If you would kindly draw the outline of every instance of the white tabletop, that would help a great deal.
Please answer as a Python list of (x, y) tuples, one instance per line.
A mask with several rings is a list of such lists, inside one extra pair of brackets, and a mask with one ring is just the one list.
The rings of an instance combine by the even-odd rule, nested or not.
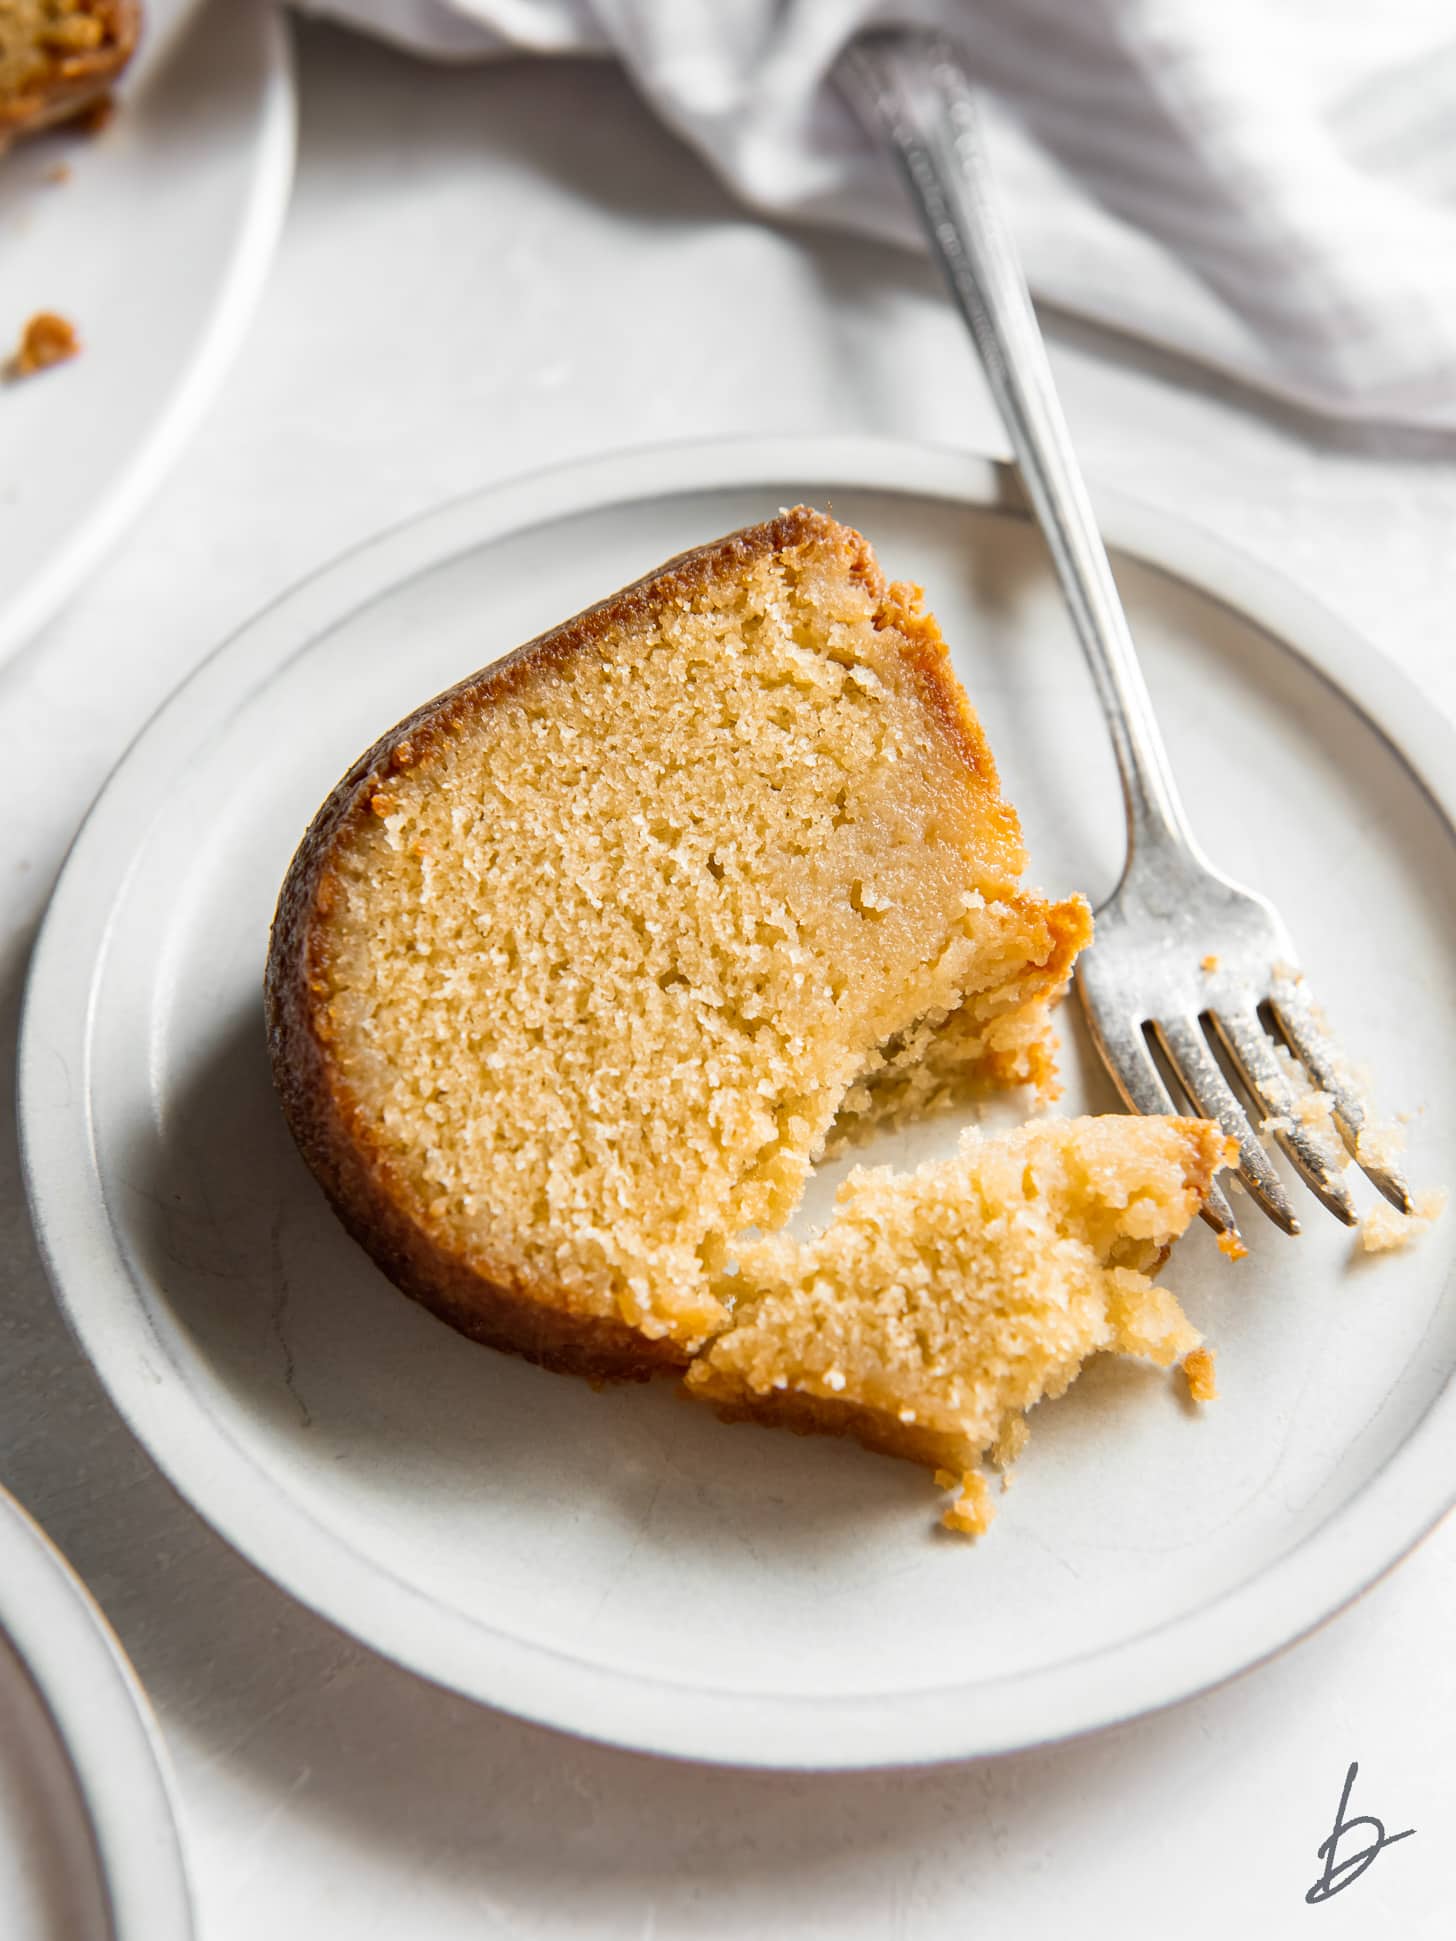
[[(157, 1706), (174, 1759), (204, 1941), (597, 1936), (970, 1937), (1021, 1917), (1037, 1935), (1075, 1917), (1081, 1933), (1285, 1934), (1307, 1919), (1331, 1935), (1450, 1932), (1443, 1849), (1456, 1830), (1456, 1524), (1449, 1522), (1383, 1584), (1312, 1640), (1220, 1692), (1146, 1721), (1070, 1745), (959, 1769), (849, 1778), (750, 1776), (623, 1756), (519, 1724), (437, 1691), (354, 1645), (259, 1578), (182, 1506), (117, 1420), (65, 1333), (38, 1265), (9, 1129), (0, 1145), (0, 1475), (60, 1543), (112, 1618)], [(580, 65), (440, 73), (317, 27), (299, 35), (302, 124), (297, 194), (269, 293), (232, 377), (166, 488), (89, 587), (0, 678), (9, 787), (0, 873), (0, 991), (7, 1059), (29, 941), (83, 809), (139, 723), (212, 645), (294, 580), (360, 538), (462, 490), (556, 460), (664, 438), (747, 431), (869, 431), (988, 446), (1002, 442), (968, 348), (924, 265), (885, 249), (764, 227), (737, 210), (606, 69)], [(1087, 467), (1108, 481), (1173, 503), (1318, 591), (1455, 715), (1456, 463), (1416, 440), (1357, 445), (1134, 349), (1113, 349), (1065, 326), (1053, 354)], [(1320, 1912), (1304, 1910), (1351, 1760), (1361, 1764), (1349, 1809), (1417, 1830)]]

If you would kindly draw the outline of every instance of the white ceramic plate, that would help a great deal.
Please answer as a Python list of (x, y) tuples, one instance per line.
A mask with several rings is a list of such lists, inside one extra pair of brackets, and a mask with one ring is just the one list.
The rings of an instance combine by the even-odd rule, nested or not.
[[(133, 518), (189, 437), (236, 349), (259, 294), (286, 208), (294, 151), (294, 101), (288, 42), (278, 11), (263, 0), (146, 0), (146, 24), (139, 52), (119, 86), (120, 110), (98, 138), (60, 131), (17, 145), (0, 159), (0, 360), (9, 355), (27, 318), (37, 310), (57, 310), (75, 323), (85, 348), (77, 360), (24, 381), (0, 386), (0, 660), (24, 642), (61, 604)], [(63, 183), (47, 179), (58, 162), (71, 171)]]
[(9, 1495), (0, 1490), (0, 1934), (8, 1941), (190, 1941), (192, 1921), (159, 1740), (144, 1697), (106, 1621), (63, 1559)]
[[(1252, 1258), (1232, 1267), (1200, 1227), (1179, 1247), (1168, 1276), (1219, 1349), (1223, 1401), (1196, 1415), (1163, 1375), (1108, 1361), (1043, 1410), (992, 1535), (973, 1546), (934, 1529), (938, 1500), (922, 1471), (841, 1445), (722, 1425), (663, 1386), (602, 1393), (471, 1346), (398, 1296), (344, 1236), (293, 1151), (270, 1091), (259, 1001), (268, 924), (287, 858), (328, 787), (363, 746), (421, 698), (686, 546), (805, 498), (863, 526), (891, 571), (926, 584), (1025, 821), (1038, 879), (1105, 895), (1121, 864), (1120, 802), (1106, 739), (1041, 548), (990, 460), (891, 444), (797, 439), (635, 453), (516, 483), (449, 506), (344, 558), (263, 615), (210, 661), (146, 729), (100, 798), (63, 874), (34, 962), (21, 1052), (24, 1129), (35, 1215), (70, 1321), (119, 1406), (176, 1485), (241, 1550), (300, 1598), (375, 1647), (448, 1686), (538, 1720), (644, 1749), (736, 1762), (822, 1768), (944, 1759), (1023, 1745), (1135, 1714), (1226, 1678), (1319, 1622), (1415, 1543), (1453, 1495), (1456, 1220), (1378, 1266), (1352, 1261), (1350, 1236), (1312, 1203), (1297, 1243), (1248, 1215)], [(1417, 1184), (1456, 1178), (1456, 878), (1449, 796), (1453, 737), (1402, 680), (1316, 603), (1175, 519), (1108, 495), (1100, 507), (1195, 824), (1233, 875), (1277, 894), (1336, 1021), (1380, 1074), (1383, 1101), (1414, 1110), (1411, 1169)], [(1115, 1104), (1066, 1007), (1067, 1110)], [(879, 1158), (948, 1145), (944, 1121), (918, 1141), (881, 1144)]]

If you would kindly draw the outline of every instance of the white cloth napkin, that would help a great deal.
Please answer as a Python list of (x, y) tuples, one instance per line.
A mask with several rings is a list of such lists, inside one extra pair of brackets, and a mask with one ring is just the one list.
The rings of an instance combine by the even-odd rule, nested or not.
[(1456, 0), (1007, 0), (299, 0), (434, 58), (464, 60), (524, 52), (617, 57), (650, 105), (754, 208), (919, 244), (914, 220), (889, 161), (853, 118), (831, 77), (836, 58), (854, 33), (871, 26), (922, 24), (947, 30), (987, 95), (993, 160), (1037, 298), (1171, 348), (1325, 415), (1456, 430)]

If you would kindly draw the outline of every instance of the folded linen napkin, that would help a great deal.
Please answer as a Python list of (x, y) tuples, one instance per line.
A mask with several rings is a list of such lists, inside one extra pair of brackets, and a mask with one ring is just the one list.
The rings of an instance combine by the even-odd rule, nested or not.
[(650, 105), (753, 207), (918, 245), (915, 222), (887, 156), (859, 126), (834, 81), (835, 62), (850, 38), (868, 28), (914, 24), (947, 32), (988, 97), (989, 145), (1032, 286), (1040, 300), (1164, 345), (1323, 414), (1456, 430), (1456, 11), (1449, 0), (1409, 0), (1382, 10), (1363, 0), (921, 0), (298, 0), (427, 55), (453, 61), (525, 52), (616, 57)]

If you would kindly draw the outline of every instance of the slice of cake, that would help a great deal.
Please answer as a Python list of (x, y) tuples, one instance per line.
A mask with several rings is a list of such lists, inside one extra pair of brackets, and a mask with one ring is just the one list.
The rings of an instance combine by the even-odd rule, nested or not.
[[(964, 1134), (958, 1155), (908, 1175), (858, 1168), (840, 1188), (831, 1224), (810, 1242), (778, 1234), (739, 1248), (723, 1289), (734, 1319), (689, 1369), (687, 1388), (729, 1417), (852, 1436), (869, 1447), (924, 1463), (963, 1492), (945, 1520), (972, 1533), (983, 1530), (992, 1512), (979, 1462), (988, 1454), (1005, 1465), (1025, 1442), (1025, 1410), (1066, 1390), (1090, 1354), (1109, 1349), (1167, 1365), (1200, 1349), (1200, 1339), (1173, 1297), (1149, 1278), (1202, 1206), (1230, 1145), (1216, 1126), (1197, 1120), (1111, 1117), (1035, 1122), (996, 1140)], [(1189, 1378), (1192, 1393), (1203, 1380), (1200, 1363)]]
[(138, 37), (141, 9), (136, 0), (0, 0), (0, 152), (18, 135), (33, 133), (95, 108), (130, 59)]
[(688, 554), (468, 680), (396, 728), (356, 763), (317, 816), (287, 874), (274, 927), (266, 985), (276, 1083), (297, 1142), (349, 1230), (401, 1288), (476, 1339), (594, 1377), (636, 1377), (686, 1363), (732, 1320), (723, 1268), (735, 1235), (782, 1225), (836, 1122), (923, 1107), (970, 1079), (1049, 1082), (1048, 1014), (1091, 927), (1081, 898), (1052, 903), (1022, 887), (1023, 845), (984, 738), (916, 588), (887, 584), (862, 537), (802, 507)]

